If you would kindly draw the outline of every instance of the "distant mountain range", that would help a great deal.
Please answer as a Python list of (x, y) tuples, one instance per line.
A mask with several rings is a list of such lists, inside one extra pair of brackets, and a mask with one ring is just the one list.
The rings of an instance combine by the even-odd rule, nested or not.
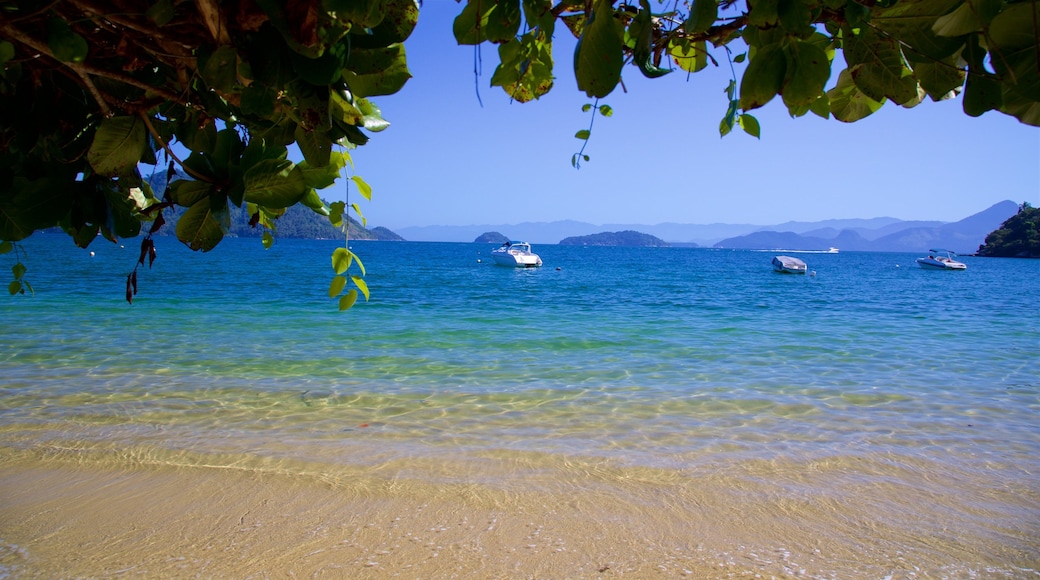
[(800, 222), (788, 222), (776, 225), (731, 224), (691, 224), (665, 223), (653, 225), (623, 224), (608, 224), (598, 225), (577, 221), (531, 222), (509, 225), (433, 226), (399, 228), (395, 232), (407, 240), (422, 241), (470, 242), (482, 233), (492, 231), (502, 232), (511, 239), (518, 239), (537, 244), (556, 244), (569, 237), (584, 236), (605, 232), (631, 230), (655, 236), (673, 245), (693, 245), (730, 248), (824, 250), (830, 247), (851, 251), (915, 252), (940, 247), (966, 254), (975, 253), (987, 236), (1018, 211), (1018, 203), (1008, 200), (959, 221), (950, 223), (938, 221), (906, 221), (888, 217)]

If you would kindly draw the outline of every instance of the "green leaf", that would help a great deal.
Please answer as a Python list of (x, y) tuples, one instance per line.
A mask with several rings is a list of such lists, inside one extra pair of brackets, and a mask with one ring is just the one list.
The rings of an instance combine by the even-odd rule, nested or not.
[(351, 279), (364, 296), (366, 301), (370, 300), (370, 295), (369, 290), (367, 284), (362, 277), (358, 276), (351, 276)]
[(779, 0), (756, 0), (748, 13), (748, 21), (750, 25), (759, 28), (773, 28), (779, 21)]
[(875, 101), (861, 91), (853, 81), (851, 72), (847, 69), (840, 73), (836, 86), (827, 92), (831, 112), (837, 120), (844, 122), (853, 122), (866, 117), (876, 111), (883, 105), (883, 101)]
[(360, 176), (355, 175), (350, 178), (356, 185), (360, 193), (366, 200), (371, 201), (372, 187), (364, 181)]
[(812, 43), (799, 40), (795, 40), (785, 45), (786, 65), (787, 69), (782, 92), (783, 101), (790, 109), (811, 104), (823, 94), (825, 86), (830, 76), (831, 64), (824, 50)]
[(345, 276), (337, 275), (332, 280), (328, 292), (329, 299), (334, 298), (340, 294), (345, 288), (347, 280)]
[(183, 207), (191, 207), (200, 200), (208, 197), (213, 189), (212, 185), (208, 183), (200, 181), (191, 181), (178, 179), (172, 182), (168, 187), (168, 194), (172, 202)]
[(1009, 5), (1006, 10), (993, 19), (988, 32), (988, 46), (994, 70), (1004, 78), (1005, 86), (1018, 95), (1032, 101), (1040, 101), (1040, 76), (1037, 72), (1040, 65), (1037, 52), (1037, 31), (1034, 27), (1040, 20), (1040, 4), (1032, 1)]
[(26, 271), (26, 266), (21, 263), (16, 263), (12, 268), (13, 276), (15, 280), (20, 280), (24, 275)]
[(954, 37), (961, 36), (978, 31), (988, 26), (1004, 5), (1003, 0), (966, 0), (957, 9), (937, 19), (932, 27), (932, 32), (939, 36), (948, 37)]
[(591, 134), (589, 130), (580, 130), (575, 134), (575, 138), (579, 139), (580, 140), (588, 140)]
[(245, 172), (243, 179), (245, 188), (244, 200), (271, 208), (286, 208), (296, 204), (308, 191), (302, 172), (290, 160), (282, 160), (264, 159)]
[(349, 309), (354, 306), (357, 300), (358, 294), (357, 290), (352, 289), (344, 295), (339, 299), (339, 310), (344, 311)]
[(598, 108), (598, 112), (605, 117), (612, 117), (613, 113), (613, 108), (608, 105), (600, 105)]
[(265, 231), (262, 236), (262, 244), (265, 249), (269, 249), (273, 246), (274, 242), (274, 238), (270, 232)]
[(757, 119), (751, 115), (745, 113), (740, 115), (738, 119), (740, 126), (747, 134), (760, 139), (760, 125)]
[(22, 291), (22, 287), (21, 282), (16, 280), (9, 283), (8, 289), (11, 296), (15, 295)]
[(330, 162), (322, 167), (313, 167), (305, 160), (297, 165), (303, 176), (305, 186), (312, 189), (317, 190), (324, 189), (333, 185), (340, 176), (342, 170), (346, 162), (344, 157), (339, 151), (333, 151), (330, 158)]
[(758, 50), (753, 56), (744, 72), (741, 82), (739, 103), (741, 108), (746, 111), (761, 107), (767, 103), (782, 89), (786, 71), (787, 63), (785, 53), (778, 45), (767, 45)]
[(348, 248), (337, 248), (332, 255), (332, 265), (334, 270), (337, 275), (341, 275), (349, 269), (354, 259), (354, 255)]
[(987, 71), (985, 65), (986, 51), (981, 45), (981, 39), (979, 34), (971, 34), (967, 40), (965, 49), (961, 56), (968, 62), (968, 72), (962, 105), (964, 112), (970, 116), (979, 116), (988, 111), (1001, 107), (1003, 103), (1003, 88), (998, 79)]
[(942, 61), (934, 62), (923, 62), (915, 64), (914, 73), (923, 88), (934, 101), (943, 100), (955, 97), (965, 83), (965, 71), (956, 66), (955, 58), (951, 57)]
[(10, 242), (5, 240), (5, 241), (0, 242), (0, 255), (5, 254), (10, 252), (14, 249), (14, 245)]
[(635, 39), (635, 44), (633, 48), (633, 60), (645, 77), (656, 78), (668, 74), (672, 71), (656, 66), (653, 62), (652, 43), (653, 37), (652, 15), (648, 0), (640, 0), (640, 10), (632, 21), (629, 27), (629, 35)]
[(918, 84), (904, 58), (899, 42), (893, 38), (881, 36), (866, 27), (858, 36), (846, 35), (843, 47), (853, 81), (861, 91), (875, 101), (879, 102), (888, 98), (900, 105), (904, 105), (919, 99)]
[(467, 5), (453, 22), (453, 32), (458, 45), (477, 45), (487, 39), (488, 17), (495, 8), (495, 3), (489, 0), (468, 0)]
[(689, 34), (700, 34), (706, 32), (715, 22), (717, 18), (718, 6), (718, 0), (694, 0), (688, 20), (684, 24), (685, 31)]
[(219, 215), (211, 199), (207, 198), (199, 201), (186, 210), (177, 222), (176, 233), (179, 240), (193, 250), (207, 252), (213, 249), (222, 239), (226, 230), (226, 210), (223, 216)]
[(356, 107), (362, 114), (362, 127), (373, 132), (381, 132), (390, 126), (390, 123), (383, 118), (381, 109), (368, 99), (362, 98), (358, 98), (355, 103)]
[(315, 129), (310, 131), (299, 125), (298, 125), (294, 135), (298, 146), (305, 159), (311, 166), (318, 167), (323, 167), (329, 164), (332, 148), (332, 142), (326, 132)]
[(499, 86), (514, 100), (522, 103), (534, 100), (548, 93), (553, 86), (553, 64), (551, 42), (542, 29), (533, 29), (519, 39), (514, 39), (499, 46), (500, 64), (496, 69), (491, 81), (491, 86)]
[(238, 56), (236, 50), (230, 46), (222, 46), (215, 51), (206, 58), (200, 57), (200, 73), (209, 88), (222, 92), (231, 92), (237, 84), (237, 66)]
[(13, 59), (15, 55), (14, 45), (5, 40), (0, 42), (0, 76), (5, 76), (4, 70), (6, 67), (7, 62)]
[(343, 78), (356, 98), (394, 94), (400, 90), (411, 77), (406, 61), (405, 48), (401, 43), (379, 49), (357, 49), (351, 51), (343, 73)]
[(607, 96), (619, 83), (624, 57), (621, 24), (613, 18), (614, 12), (611, 0), (596, 0), (592, 15), (582, 34), (575, 49), (574, 64), (575, 73), (579, 90), (584, 90), (588, 97), (601, 98)]
[(672, 40), (669, 49), (669, 53), (676, 65), (683, 70), (690, 72), (698, 72), (706, 68), (708, 63), (706, 41), (692, 43), (685, 39), (680, 40)]
[[(382, 18), (378, 24), (370, 27), (359, 26), (357, 21), (350, 20), (355, 25), (349, 38), (350, 45), (354, 48), (381, 48), (405, 41), (411, 35), (417, 24), (419, 16), (419, 6), (417, 0), (380, 0), (381, 6)], [(338, 12), (336, 17), (343, 20)]]
[(66, 21), (58, 17), (48, 19), (47, 26), (47, 44), (55, 58), (63, 62), (80, 63), (86, 60), (88, 53), (88, 45), (85, 39), (73, 31)]
[(494, 43), (502, 43), (513, 39), (517, 34), (522, 19), (519, 0), (494, 0), (493, 6), (486, 19), (485, 35), (488, 40)]
[(94, 171), (105, 176), (114, 176), (132, 172), (140, 161), (146, 146), (147, 130), (143, 122), (136, 116), (123, 116), (105, 119), (95, 133), (93, 141), (87, 153), (87, 159)]
[[(936, 61), (951, 57), (963, 44), (963, 38), (945, 38), (934, 34), (933, 25), (937, 19), (951, 12), (963, 0), (901, 0), (887, 7), (876, 8), (870, 18), (871, 25), (891, 36), (904, 42), (909, 48), (905, 50), (906, 57), (915, 61)], [(849, 0), (853, 5), (860, 6), (853, 0)]]
[(358, 266), (361, 272), (362, 276), (367, 275), (367, 273), (363, 263), (362, 262), (359, 257), (355, 255), (354, 259)]
[(173, 4), (173, 0), (158, 0), (145, 12), (145, 16), (155, 24), (161, 27), (170, 22), (175, 17), (175, 12)]
[(311, 84), (318, 85), (330, 85), (340, 80), (347, 53), (346, 47), (341, 45), (333, 45), (318, 57), (312, 58), (289, 50), (289, 55), (293, 68), (301, 79)]

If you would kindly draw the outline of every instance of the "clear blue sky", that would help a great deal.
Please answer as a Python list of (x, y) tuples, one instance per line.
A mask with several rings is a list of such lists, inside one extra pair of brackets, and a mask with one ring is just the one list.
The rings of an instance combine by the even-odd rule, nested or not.
[[(1040, 205), (1040, 130), (993, 111), (975, 119), (963, 114), (960, 99), (904, 109), (889, 103), (872, 116), (850, 125), (809, 115), (792, 120), (779, 98), (753, 113), (763, 125), (761, 141), (738, 130), (722, 139), (717, 129), (726, 107), (725, 87), (731, 75), (721, 50), (715, 54), (722, 64), (688, 77), (681, 70), (654, 81), (646, 79), (632, 66), (623, 72), (627, 93), (618, 88), (601, 102), (614, 108), (613, 118), (597, 116), (586, 152), (592, 159), (575, 171), (570, 158), (582, 145), (573, 135), (591, 120), (580, 108), (591, 100), (577, 90), (572, 71), (573, 38), (560, 26), (554, 48), (556, 84), (548, 96), (527, 104), (511, 103), (502, 89), (488, 86), (498, 60), (495, 46), (483, 45), (482, 76), (474, 78), (474, 48), (455, 44), (451, 24), (462, 6), (448, 0), (425, 0), (416, 31), (405, 44), (412, 78), (398, 95), (373, 98), (392, 126), (352, 153), (356, 172), (374, 188), (371, 203), (355, 195), (370, 227), (496, 224), (572, 220), (596, 224), (719, 223), (775, 224), (790, 221), (880, 217), (956, 221), (1006, 199)], [(342, 200), (342, 191), (324, 190), (323, 197)]]

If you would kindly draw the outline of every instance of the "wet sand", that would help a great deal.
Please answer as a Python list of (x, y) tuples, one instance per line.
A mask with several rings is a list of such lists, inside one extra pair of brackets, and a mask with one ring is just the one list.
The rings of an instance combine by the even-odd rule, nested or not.
[[(916, 491), (905, 480), (887, 489), (847, 489), (841, 493), (803, 494), (757, 478), (680, 478), (669, 481), (634, 476), (607, 480), (593, 475), (556, 488), (537, 476), (525, 483), (520, 475), (511, 486), (436, 483), (415, 479), (358, 474), (333, 481), (319, 477), (265, 473), (229, 468), (92, 465), (60, 460), (10, 456), (0, 462), (0, 571), (14, 578), (103, 577), (125, 576), (152, 577), (548, 578), (787, 577), (831, 578), (1036, 577), (1040, 566), (1036, 521), (994, 521), (992, 526), (962, 523), (993, 517), (984, 510), (986, 501), (1006, 501), (1003, 497), (953, 499)], [(829, 475), (818, 469), (813, 485), (828, 485)], [(904, 502), (906, 513), (900, 517), (893, 501)]]

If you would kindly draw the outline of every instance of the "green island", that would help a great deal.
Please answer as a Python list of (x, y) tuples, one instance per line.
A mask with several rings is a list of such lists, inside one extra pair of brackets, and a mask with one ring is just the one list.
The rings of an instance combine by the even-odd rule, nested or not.
[(610, 246), (649, 247), (667, 247), (671, 245), (656, 236), (630, 230), (615, 232), (604, 232), (582, 236), (574, 236), (563, 239), (558, 243), (562, 245)]
[(980, 246), (977, 255), (988, 257), (1040, 258), (1040, 208), (1035, 208), (1025, 201), (1020, 207), (1018, 213), (1007, 220), (999, 228), (988, 235), (984, 244)]

